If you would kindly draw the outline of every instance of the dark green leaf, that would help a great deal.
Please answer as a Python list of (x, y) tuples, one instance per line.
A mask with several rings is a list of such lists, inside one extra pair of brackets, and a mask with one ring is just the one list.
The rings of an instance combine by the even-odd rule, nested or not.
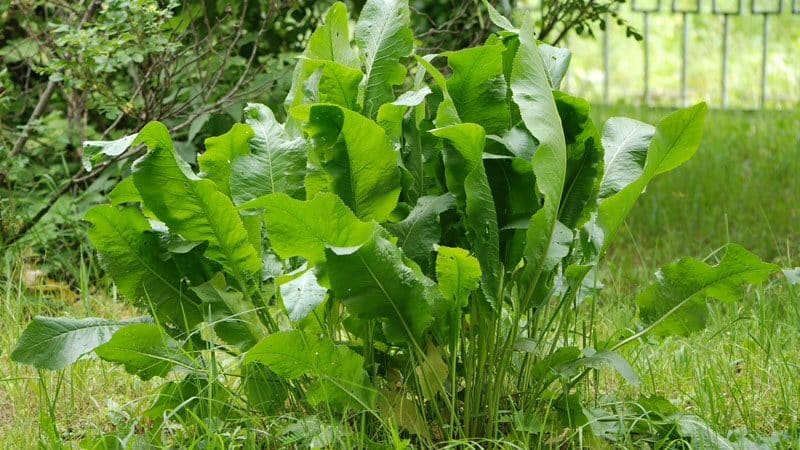
[(433, 318), (430, 312), (430, 305), (435, 300), (433, 282), (404, 264), (402, 254), (398, 248), (386, 239), (376, 236), (357, 248), (326, 248), (327, 268), (332, 292), (335, 298), (343, 302), (350, 312), (363, 319), (377, 319), (382, 322), (385, 335), (391, 342), (409, 342), (413, 339), (419, 339), (430, 324)]
[(199, 301), (185, 289), (181, 273), (173, 260), (162, 258), (162, 250), (158, 236), (153, 233), (147, 220), (138, 210), (131, 208), (119, 209), (109, 205), (99, 205), (88, 211), (83, 219), (93, 224), (88, 233), (93, 245), (101, 255), (101, 263), (106, 271), (111, 275), (122, 295), (148, 310), (152, 309), (154, 314), (162, 321), (188, 330), (202, 320), (197, 305)]
[(425, 268), (429, 265), (434, 245), (438, 243), (441, 237), (441, 226), (439, 222), (439, 215), (455, 207), (455, 201), (452, 194), (447, 193), (437, 197), (424, 196), (418, 199), (417, 203), (406, 218), (399, 223), (386, 225), (386, 229), (399, 238), (397, 245), (401, 248), (406, 255)]

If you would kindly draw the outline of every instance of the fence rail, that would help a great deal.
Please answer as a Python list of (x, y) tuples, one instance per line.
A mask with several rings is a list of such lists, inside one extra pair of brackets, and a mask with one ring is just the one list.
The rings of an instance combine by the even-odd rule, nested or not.
[[(800, 0), (633, 0), (619, 13), (640, 30), (644, 40), (636, 44), (641, 52), (641, 92), (632, 96), (629, 88), (621, 95), (613, 95), (612, 90), (617, 84), (628, 82), (637, 58), (631, 56), (630, 52), (614, 52), (615, 45), (629, 45), (621, 32), (609, 22), (595, 43), (588, 43), (584, 38), (572, 38), (567, 46), (574, 47), (573, 65), (577, 66), (578, 76), (572, 75), (566, 82), (582, 94), (605, 103), (621, 100), (663, 105), (678, 103), (682, 105), (701, 98), (718, 107), (752, 109), (796, 107), (800, 102)], [(665, 64), (665, 59), (675, 55), (664, 55), (664, 49), (674, 47), (676, 38), (680, 40), (678, 67), (671, 75), (679, 80), (677, 93), (661, 86), (654, 86), (653, 67)], [(731, 60), (743, 56), (753, 60), (758, 58), (757, 67), (746, 67), (739, 77), (748, 87), (737, 89), (748, 95), (738, 95), (735, 102), (731, 102)], [(694, 62), (700, 62), (704, 67), (715, 66), (716, 86), (709, 86), (709, 79), (703, 89), (693, 86), (696, 76), (689, 73)], [(592, 70), (591, 63), (584, 63), (597, 54), (602, 55), (602, 89), (599, 93), (592, 86), (599, 80), (590, 76)], [(615, 79), (615, 67), (624, 67), (628, 73), (623, 73), (622, 81)], [(771, 74), (771, 58), (780, 62), (779, 70)], [(778, 77), (778, 81), (770, 94), (770, 76)], [(716, 56), (707, 49), (713, 41), (718, 47)], [(529, 9), (535, 14), (541, 10), (535, 2)], [(758, 43), (758, 49), (741, 43)], [(778, 20), (779, 29), (774, 30), (770, 27)], [(704, 49), (693, 49), (699, 42)], [(654, 32), (654, 21), (660, 22), (656, 26), (658, 32)], [(655, 88), (660, 88), (659, 95), (654, 96)], [(737, 45), (732, 45), (732, 38), (737, 39)], [(710, 74), (703, 74), (703, 78), (709, 78)], [(732, 67), (740, 69), (741, 63)], [(693, 23), (699, 29), (693, 30)]]

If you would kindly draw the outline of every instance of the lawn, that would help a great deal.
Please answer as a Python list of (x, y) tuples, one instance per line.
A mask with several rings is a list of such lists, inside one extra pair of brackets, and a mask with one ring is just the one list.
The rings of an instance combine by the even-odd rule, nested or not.
[[(795, 199), (800, 187), (800, 115), (796, 112), (751, 113), (712, 111), (707, 119), (705, 142), (697, 156), (681, 169), (657, 180), (642, 198), (612, 250), (612, 255), (603, 269), (606, 289), (597, 302), (597, 339), (605, 339), (630, 327), (636, 314), (633, 298), (657, 268), (681, 256), (706, 257), (728, 242), (738, 242), (764, 258), (788, 268), (797, 264), (795, 255), (800, 248), (800, 229), (796, 225), (800, 211)], [(623, 351), (643, 381), (639, 388), (630, 387), (610, 371), (605, 371), (592, 385), (597, 403), (633, 402), (642, 396), (661, 395), (724, 437), (778, 444), (784, 448), (800, 447), (800, 379), (800, 292), (781, 281), (749, 290), (740, 303), (712, 306), (709, 329), (690, 337), (653, 338)], [(148, 404), (155, 385), (123, 374), (123, 369), (96, 360), (86, 361), (59, 373), (43, 373), (9, 362), (9, 353), (29, 319), (35, 314), (124, 318), (134, 314), (116, 299), (111, 288), (98, 286), (73, 302), (25, 289), (20, 267), (5, 267), (5, 283), (0, 286), (0, 344), (4, 350), (0, 356), (0, 448), (55, 447), (59, 439), (73, 448), (86, 436), (131, 424), (127, 421)], [(619, 114), (653, 122), (666, 111), (617, 107), (595, 110), (598, 121)], [(620, 441), (622, 448), (634, 444)]]

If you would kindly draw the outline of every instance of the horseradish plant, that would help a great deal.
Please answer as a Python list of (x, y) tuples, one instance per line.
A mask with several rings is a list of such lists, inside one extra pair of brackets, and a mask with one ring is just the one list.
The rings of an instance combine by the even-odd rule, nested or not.
[(732, 244), (716, 267), (688, 258), (662, 269), (657, 282), (638, 296), (640, 330), (617, 341), (599, 342), (591, 335), (592, 316), (580, 312), (579, 304), (597, 293), (596, 269), (630, 209), (652, 179), (685, 163), (699, 147), (706, 108), (704, 103), (670, 114), (655, 126), (624, 118), (611, 118), (600, 131), (591, 120), (588, 102), (557, 90), (571, 56), (567, 50), (536, 43), (529, 19), (518, 30), (491, 8), (491, 19), (502, 29), (481, 46), (425, 56), (414, 54), (408, 4), (400, 0), (369, 0), (354, 28), (356, 50), (351, 44), (346, 7), (339, 2), (330, 9), (297, 64), (286, 103), (287, 123), (278, 123), (269, 107), (248, 104), (242, 122), (223, 135), (207, 140), (196, 171), (176, 153), (165, 125), (153, 121), (136, 135), (87, 149), (87, 165), (130, 148), (147, 149), (109, 196), (110, 204), (97, 206), (86, 214), (92, 241), (121, 294), (148, 314), (132, 320), (34, 318), (11, 357), (39, 368), (58, 370), (91, 353), (144, 379), (163, 377), (168, 380), (145, 415), (153, 420), (150, 435), (158, 441), (162, 423), (177, 418), (241, 422), (244, 418), (323, 414), (372, 437), (400, 430), (423, 446), (444, 439), (491, 438), (530, 443), (588, 424), (579, 387), (587, 372), (609, 365), (635, 384), (636, 376), (615, 350), (647, 333), (688, 333), (704, 327), (707, 298), (735, 301), (739, 284), (760, 282), (779, 269)]

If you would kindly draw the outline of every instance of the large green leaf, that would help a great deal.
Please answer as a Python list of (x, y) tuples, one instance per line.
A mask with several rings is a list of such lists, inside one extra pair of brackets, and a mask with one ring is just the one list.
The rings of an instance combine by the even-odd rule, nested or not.
[(102, 359), (111, 362), (122, 364), (127, 372), (138, 376), (145, 381), (156, 376), (163, 377), (167, 375), (176, 364), (189, 365), (190, 361), (182, 352), (178, 342), (165, 333), (164, 329), (159, 325), (151, 323), (140, 323), (126, 326), (115, 332), (111, 339), (95, 349), (95, 353)]
[(291, 88), (287, 96), (285, 104), (287, 109), (303, 103), (305, 96), (303, 90), (305, 82), (319, 67), (319, 63), (309, 62), (310, 61), (333, 61), (343, 66), (359, 70), (358, 60), (350, 44), (347, 7), (342, 3), (338, 2), (329, 7), (322, 25), (318, 26), (311, 36), (300, 60), (294, 69)]
[(486, 298), (493, 307), (497, 308), (500, 273), (499, 232), (495, 205), (483, 163), (483, 150), (485, 143), (484, 130), (478, 124), (464, 123), (431, 130), (433, 134), (449, 141), (453, 145), (444, 147), (445, 172), (448, 188), (455, 196), (461, 210), (465, 216), (464, 223), (475, 255), (480, 262), (483, 275), (481, 286)]
[(755, 255), (735, 244), (729, 244), (724, 256), (716, 266), (711, 266), (703, 262), (687, 257), (662, 268), (659, 272), (657, 282), (646, 289), (637, 298), (641, 318), (646, 324), (654, 327), (652, 331), (659, 335), (675, 334), (684, 335), (705, 328), (708, 312), (706, 301), (710, 297), (725, 302), (734, 302), (742, 298), (741, 285), (747, 283), (754, 284), (763, 282), (772, 274), (781, 270), (779, 266), (763, 262)]
[(301, 320), (314, 310), (317, 306), (323, 302), (328, 291), (320, 285), (315, 274), (313, 269), (305, 271), (302, 275), (281, 285), (280, 290), (281, 298), (290, 320), (295, 321)]
[(308, 260), (311, 266), (325, 260), (325, 246), (351, 247), (360, 245), (374, 233), (375, 224), (360, 221), (335, 194), (327, 193), (319, 193), (312, 199), (304, 201), (293, 199), (284, 194), (273, 194), (260, 198), (253, 206), (263, 208), (266, 230), (273, 249), (277, 255), (283, 259), (299, 256)]
[(246, 354), (243, 364), (263, 363), (273, 372), (284, 379), (293, 380), (305, 376), (313, 377), (316, 381), (307, 390), (309, 399), (314, 405), (323, 402), (342, 407), (353, 406), (359, 409), (368, 408), (374, 403), (374, 397), (367, 373), (363, 368), (364, 358), (343, 345), (336, 345), (332, 340), (296, 330), (276, 333), (266, 337)]
[(591, 212), (595, 209), (603, 163), (603, 150), (599, 133), (590, 116), (590, 105), (586, 100), (556, 92), (555, 97), (559, 114), (561, 118), (567, 145), (567, 160), (565, 184), (559, 214), (559, 220), (570, 229), (576, 228), (587, 221)]
[(705, 117), (708, 109), (704, 102), (694, 106), (674, 112), (663, 119), (657, 124), (655, 134), (648, 150), (644, 169), (639, 177), (617, 193), (602, 200), (599, 205), (598, 219), (603, 235), (598, 246), (603, 251), (607, 248), (622, 223), (649, 182), (658, 175), (670, 171), (684, 163), (695, 154), (701, 142)]
[(134, 144), (145, 144), (150, 151), (134, 163), (133, 172), (134, 182), (148, 208), (175, 233), (190, 241), (207, 241), (208, 245), (205, 254), (208, 258), (218, 262), (239, 281), (245, 280), (248, 274), (258, 273), (261, 268), (261, 262), (257, 252), (249, 240), (249, 236), (236, 209), (230, 199), (218, 190), (213, 180), (199, 179), (184, 162), (176, 157), (167, 129), (162, 123), (150, 122), (139, 134)]
[(436, 197), (428, 196), (419, 198), (417, 203), (406, 218), (395, 224), (387, 224), (386, 229), (399, 238), (398, 245), (406, 255), (425, 268), (429, 265), (434, 245), (439, 243), (442, 231), (439, 221), (439, 215), (455, 207), (455, 201), (452, 194), (447, 193)]
[(603, 198), (608, 197), (621, 190), (641, 176), (645, 163), (649, 146), (656, 129), (651, 125), (633, 119), (621, 117), (613, 117), (607, 120), (603, 128), (602, 141), (604, 149), (605, 169), (600, 188), (599, 197)]
[(230, 187), (234, 201), (238, 206), (264, 195), (276, 192), (284, 192), (293, 197), (300, 198), (304, 197), (303, 181), (305, 177), (307, 154), (310, 144), (300, 136), (291, 136), (275, 118), (273, 113), (266, 105), (250, 103), (244, 110), (244, 118), (255, 134), (250, 141), (251, 155), (235, 158), (232, 165), (233, 174), (230, 179)]
[(304, 108), (295, 108), (292, 113), (304, 123), (304, 128), (315, 142), (315, 155), (310, 160), (312, 171), (321, 170), (317, 177), (311, 176), (311, 182), (307, 181), (308, 197), (312, 196), (318, 192), (326, 190), (336, 193), (360, 219), (382, 221), (386, 219), (396, 206), (400, 190), (400, 172), (398, 166), (398, 156), (384, 130), (375, 122), (359, 114), (335, 105), (322, 104)]
[(487, 134), (501, 134), (510, 127), (510, 116), (508, 107), (506, 102), (507, 90), (506, 80), (503, 74), (503, 54), (505, 46), (499, 43), (492, 45), (487, 45), (444, 53), (453, 72), (451, 77), (447, 81), (448, 91), (452, 97), (459, 115), (462, 121), (476, 123), (484, 127)]
[(122, 321), (114, 321), (96, 318), (77, 319), (67, 318), (55, 318), (36, 316), (21, 335), (17, 344), (10, 356), (13, 361), (34, 366), (41, 369), (57, 370), (65, 368), (112, 338), (113, 334), (121, 328), (135, 323), (139, 323), (147, 319), (141, 318)]
[(230, 184), (231, 174), (231, 164), (234, 159), (249, 153), (249, 142), (253, 135), (253, 130), (249, 126), (237, 123), (226, 133), (220, 136), (212, 137), (205, 140), (205, 152), (198, 157), (198, 163), (204, 177), (213, 181), (221, 192), (229, 196), (231, 192)]
[(243, 350), (248, 349), (257, 343), (265, 334), (263, 329), (259, 326), (260, 322), (253, 305), (243, 299), (243, 293), (227, 288), (224, 276), (220, 273), (208, 281), (189, 289), (203, 302), (200, 306), (205, 321), (213, 326), (215, 332), (222, 340)]
[(343, 302), (350, 312), (363, 319), (379, 319), (382, 323), (385, 336), (392, 342), (408, 342), (412, 339), (419, 339), (431, 322), (433, 318), (430, 312), (430, 305), (434, 300), (433, 282), (404, 264), (402, 252), (392, 243), (380, 236), (376, 236), (360, 246), (353, 248), (330, 247), (326, 249), (327, 268), (332, 292), (335, 298)]
[(147, 219), (136, 209), (130, 208), (121, 209), (108, 205), (99, 205), (88, 211), (83, 219), (94, 225), (88, 231), (91, 242), (101, 255), (100, 261), (107, 273), (111, 275), (122, 295), (144, 308), (152, 311), (160, 320), (188, 330), (203, 319), (197, 307), (199, 301), (186, 289), (182, 280), (183, 275), (172, 259), (163, 260), (159, 237), (152, 231)]
[(543, 269), (553, 236), (558, 215), (566, 174), (566, 145), (560, 117), (556, 106), (547, 72), (535, 39), (532, 20), (526, 17), (522, 25), (519, 36), (520, 45), (513, 60), (511, 79), (512, 100), (518, 105), (522, 121), (530, 132), (540, 143), (533, 156), (532, 161), (537, 187), (543, 198), (544, 204), (532, 217), (527, 232), (525, 255), (528, 265), (525, 275), (530, 289), (535, 286)]
[(365, 67), (364, 90), (364, 110), (367, 116), (374, 117), (380, 106), (394, 99), (393, 86), (402, 84), (405, 78), (406, 70), (399, 60), (412, 52), (413, 34), (409, 26), (410, 20), (410, 12), (407, 0), (368, 0), (362, 9), (355, 30), (355, 40), (361, 51), (361, 58)]

